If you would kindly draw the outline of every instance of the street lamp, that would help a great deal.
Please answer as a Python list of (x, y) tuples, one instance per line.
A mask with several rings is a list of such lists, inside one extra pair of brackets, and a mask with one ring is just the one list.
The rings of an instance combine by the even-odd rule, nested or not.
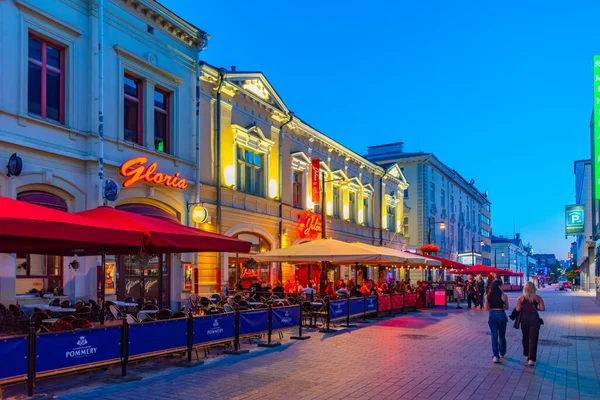
[[(475, 255), (474, 248), (475, 236), (473, 233), (472, 240), (472, 266), (476, 265), (475, 264)], [(484, 244), (483, 239), (480, 243), (480, 250), (481, 252), (481, 248)]]
[(433, 221), (430, 219), (429, 218), (428, 229), (428, 244), (431, 244), (431, 225), (434, 224), (440, 224), (440, 228), (441, 230), (445, 230), (445, 222), (441, 221)]

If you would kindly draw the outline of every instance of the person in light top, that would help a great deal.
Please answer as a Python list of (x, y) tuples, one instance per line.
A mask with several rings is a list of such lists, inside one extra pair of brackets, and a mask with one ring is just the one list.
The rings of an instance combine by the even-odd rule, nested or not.
[(345, 299), (349, 297), (349, 293), (346, 287), (346, 283), (342, 283), (340, 287), (337, 291), (338, 298), (343, 299)]
[(316, 291), (317, 290), (313, 289), (313, 285), (312, 282), (308, 282), (308, 287), (303, 290), (304, 296), (305, 297), (307, 301), (311, 301), (312, 302), (316, 293)]

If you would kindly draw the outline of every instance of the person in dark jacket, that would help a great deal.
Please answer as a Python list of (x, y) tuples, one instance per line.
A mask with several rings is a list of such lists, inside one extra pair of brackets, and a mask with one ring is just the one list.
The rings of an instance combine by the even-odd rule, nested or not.
[(272, 290), (273, 294), (282, 299), (284, 298), (284, 289), (280, 281), (277, 281), (276, 285)]
[(468, 309), (471, 309), (472, 304), (472, 302), (476, 309), (477, 305), (476, 298), (476, 285), (472, 275), (468, 275), (467, 280), (467, 282), (465, 282), (465, 289), (467, 297), (467, 303)]
[(482, 274), (478, 274), (475, 279), (476, 295), (476, 299), (475, 308), (480, 307), (478, 308), (483, 309), (484, 305), (485, 291), (485, 283), (481, 275)]

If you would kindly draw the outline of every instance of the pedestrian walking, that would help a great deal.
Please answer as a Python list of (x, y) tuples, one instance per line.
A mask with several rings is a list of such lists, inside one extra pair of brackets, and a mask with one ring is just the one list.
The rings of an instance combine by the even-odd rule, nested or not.
[(487, 280), (485, 289), (486, 291), (486, 295), (489, 293), (493, 282), (497, 279), (497, 275), (494, 271), (487, 276)]
[(520, 313), (519, 318), (522, 335), (523, 353), (525, 357), (525, 362), (530, 366), (535, 366), (536, 361), (537, 349), (540, 328), (543, 322), (539, 315), (538, 311), (545, 311), (545, 305), (543, 299), (537, 294), (535, 285), (531, 282), (527, 282), (524, 287), (523, 291), (523, 295), (518, 298), (516, 306), (516, 311)]
[(456, 286), (454, 292), (454, 296), (456, 300), (457, 304), (457, 309), (462, 309), (461, 305), (460, 304), (464, 297), (464, 284), (461, 276), (457, 276), (456, 279)]
[(489, 293), (487, 295), (487, 303), (486, 308), (489, 312), (488, 324), (490, 328), (492, 340), (493, 362), (498, 363), (500, 359), (504, 358), (506, 351), (506, 328), (508, 320), (505, 311), (509, 305), (507, 295), (501, 290), (502, 280), (494, 280), (491, 285)]
[(469, 274), (467, 278), (467, 283), (466, 281), (465, 286), (467, 297), (468, 309), (471, 309), (473, 303), (476, 309), (477, 306), (476, 299), (476, 287), (474, 279), (473, 281), (473, 276)]
[(485, 291), (485, 284), (484, 282), (481, 274), (477, 274), (475, 281), (476, 293), (476, 309), (478, 305), (480, 309), (483, 309), (484, 305)]

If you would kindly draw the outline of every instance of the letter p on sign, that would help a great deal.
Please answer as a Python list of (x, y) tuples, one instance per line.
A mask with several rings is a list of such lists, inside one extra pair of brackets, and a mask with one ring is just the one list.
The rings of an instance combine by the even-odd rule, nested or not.
[(570, 225), (582, 225), (583, 223), (583, 211), (581, 210), (573, 210), (568, 212), (568, 220)]

